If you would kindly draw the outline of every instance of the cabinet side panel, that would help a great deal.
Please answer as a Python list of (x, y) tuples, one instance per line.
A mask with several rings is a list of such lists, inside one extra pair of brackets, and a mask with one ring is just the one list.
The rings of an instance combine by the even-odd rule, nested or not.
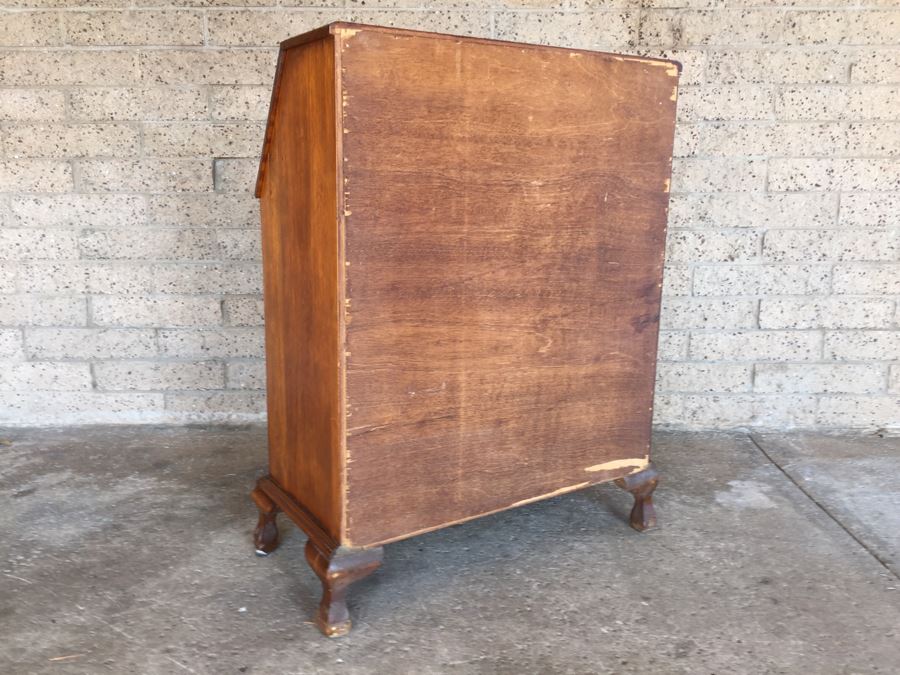
[(347, 35), (342, 44), (343, 125), (347, 319), (347, 540), (356, 546), (372, 545), (641, 471), (649, 462), (653, 390), (678, 70), (672, 63), (609, 55), (362, 30)]
[(265, 297), (268, 415), (270, 472), (277, 483), (311, 513), (333, 537), (340, 539), (342, 433), (340, 368), (339, 265), (336, 168), (334, 42), (330, 37), (285, 50), (264, 191), (261, 196)]

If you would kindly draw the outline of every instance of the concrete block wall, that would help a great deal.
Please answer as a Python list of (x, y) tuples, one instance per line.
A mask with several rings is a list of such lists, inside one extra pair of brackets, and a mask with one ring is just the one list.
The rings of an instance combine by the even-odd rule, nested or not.
[(898, 427), (900, 421), (900, 8), (896, 0), (230, 0), (0, 0), (0, 424), (257, 420), (264, 414), (263, 323), (257, 205), (251, 194), (279, 39), (340, 19), (533, 42), (673, 57), (684, 63), (676, 142), (656, 412), (659, 423), (696, 427)]

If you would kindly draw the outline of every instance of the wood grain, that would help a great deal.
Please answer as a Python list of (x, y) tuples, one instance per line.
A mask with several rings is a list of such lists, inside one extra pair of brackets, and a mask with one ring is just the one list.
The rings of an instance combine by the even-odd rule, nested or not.
[(299, 42), (281, 51), (263, 169), (259, 181), (262, 213), (266, 333), (269, 460), (271, 478), (336, 540), (341, 539), (343, 452), (341, 281), (338, 221), (334, 40), (328, 31), (319, 31), (320, 39)]
[(671, 63), (356, 27), (338, 31), (342, 121), (343, 214), (345, 219), (347, 482), (344, 545), (371, 546), (643, 469), (647, 465), (677, 74)]

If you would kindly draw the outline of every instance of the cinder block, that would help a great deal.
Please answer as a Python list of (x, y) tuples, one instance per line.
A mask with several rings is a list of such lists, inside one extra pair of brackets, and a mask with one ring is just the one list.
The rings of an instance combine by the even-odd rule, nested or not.
[(140, 150), (140, 137), (139, 130), (135, 125), (119, 124), (40, 124), (36, 125), (21, 124), (6, 127), (3, 148), (8, 158), (67, 158), (111, 156), (123, 157), (136, 156)]
[(30, 359), (82, 359), (141, 358), (154, 357), (157, 353), (155, 333), (149, 329), (129, 330), (125, 329), (62, 328), (30, 328), (25, 331), (26, 354)]
[(247, 420), (262, 420), (265, 415), (265, 396), (264, 392), (246, 391), (224, 391), (204, 393), (169, 393), (165, 395), (166, 410), (182, 415), (188, 420), (194, 419), (223, 422)]
[(11, 224), (20, 227), (77, 227), (82, 228), (131, 227), (143, 225), (146, 218), (146, 198), (139, 195), (118, 194), (100, 195), (72, 194), (59, 194), (61, 195), (14, 196), (10, 202)]
[(795, 11), (787, 13), (784, 34), (785, 43), (793, 45), (808, 45), (841, 44), (846, 41), (850, 22), (854, 19), (855, 13), (836, 11)]
[(64, 44), (63, 35), (60, 24), (60, 13), (52, 11), (40, 11), (14, 12), (4, 11), (0, 20), (0, 47), (10, 47), (23, 46), (28, 47), (51, 46), (60, 46)]
[(820, 399), (815, 422), (819, 426), (841, 428), (849, 427), (856, 428), (871, 428), (896, 427), (900, 416), (900, 397), (890, 395), (882, 396), (838, 396), (824, 396)]
[(769, 50), (712, 50), (708, 56), (707, 78), (709, 82), (716, 83), (745, 85), (751, 83), (780, 84), (800, 84), (839, 83), (847, 81), (852, 57), (849, 52), (835, 50), (821, 51)]
[(763, 191), (765, 184), (766, 167), (764, 160), (736, 158), (676, 158), (673, 162), (672, 192), (740, 192)]
[(0, 370), (0, 390), (7, 392), (12, 391), (84, 391), (92, 389), (92, 382), (89, 363), (79, 363), (19, 362), (21, 363), (5, 363)]
[(656, 392), (653, 402), (652, 421), (654, 425), (665, 426), (674, 426), (678, 425), (678, 421), (681, 417), (681, 399), (679, 395)]
[(900, 88), (885, 86), (848, 86), (846, 87), (809, 87), (785, 89), (780, 92), (775, 104), (776, 114), (779, 119), (790, 120), (896, 120), (898, 116), (896, 102)]
[(845, 156), (889, 157), (895, 157), (900, 156), (900, 125), (895, 122), (863, 122), (847, 124)]
[(209, 160), (189, 159), (154, 159), (120, 160), (104, 159), (106, 160), (84, 160), (79, 163), (79, 189), (88, 192), (198, 192), (211, 191), (213, 187), (211, 167)]
[(839, 222), (842, 227), (862, 227), (883, 228), (900, 227), (900, 194), (841, 194)]
[(214, 165), (215, 189), (219, 192), (243, 192), (252, 193), (255, 188), (259, 162), (255, 159), (223, 158), (215, 160)]
[(742, 157), (783, 155), (799, 157), (823, 156), (829, 157), (846, 153), (849, 146), (847, 130), (843, 124), (835, 122), (821, 123), (730, 122), (680, 124), (676, 131), (675, 157)]
[(23, 347), (23, 337), (21, 329), (0, 329), (0, 357), (6, 360), (19, 359), (23, 358), (24, 354)]
[(900, 112), (896, 103), (900, 94), (900, 86), (861, 86), (849, 88), (848, 93), (847, 118), (851, 120), (900, 120)]
[(266, 370), (264, 361), (239, 361), (226, 364), (226, 376), (227, 388), (232, 389), (239, 389), (262, 390), (266, 388)]
[(91, 312), (91, 317), (94, 324), (99, 326), (120, 327), (142, 327), (146, 326), (161, 327), (192, 326), (201, 327), (221, 325), (221, 315), (220, 300), (212, 296), (177, 296), (133, 297), (109, 295), (93, 297)]
[(72, 118), (83, 121), (106, 120), (139, 121), (162, 120), (196, 120), (207, 119), (208, 109), (205, 90), (198, 87), (153, 87), (135, 88), (105, 87), (103, 88), (79, 88), (71, 91), (69, 105)]
[[(618, 7), (628, 5), (627, 0), (566, 0), (562, 2), (558, 0), (431, 0), (426, 4), (419, 0), (380, 0), (376, 4), (368, 0), (346, 0), (345, 4), (350, 10), (370, 9), (377, 6), (379, 11), (390, 8), (406, 9), (413, 8), (430, 8), (435, 10), (454, 9), (465, 9), (474, 10), (495, 8), (500, 9), (549, 9), (558, 8), (562, 5), (568, 8), (581, 9), (603, 6)], [(288, 6), (327, 6), (328, 2), (324, 0), (319, 0), (309, 3), (304, 0), (283, 0), (282, 4)], [(331, 1), (332, 5), (338, 4)]]
[(683, 265), (667, 264), (664, 271), (662, 294), (668, 296), (686, 296), (691, 295), (692, 278), (693, 270), (691, 266), (687, 265)]
[(892, 300), (876, 298), (855, 298), (851, 299), (837, 298), (762, 298), (760, 305), (759, 326), (764, 329), (803, 328), (886, 328), (892, 325), (894, 307)]
[(771, 86), (743, 85), (720, 85), (686, 86), (679, 89), (678, 113), (678, 122), (732, 120), (772, 120), (775, 116), (775, 95)]
[(165, 329), (159, 331), (159, 344), (161, 353), (165, 356), (176, 358), (264, 358), (264, 331), (260, 326), (250, 328), (227, 328), (208, 330), (182, 329)]
[(659, 337), (658, 356), (658, 361), (677, 361), (686, 359), (688, 354), (688, 346), (690, 334), (686, 331), (660, 331)]
[(851, 79), (854, 83), (887, 84), (900, 84), (900, 50), (880, 50), (858, 53), (852, 66)]
[(95, 11), (88, 12), (78, 11), (62, 13), (66, 29), (68, 44), (93, 46), (120, 45), (202, 45), (204, 41), (203, 18), (201, 12), (169, 9), (161, 10)]
[(848, 93), (849, 89), (845, 87), (804, 87), (781, 90), (776, 100), (775, 107), (778, 118), (786, 120), (841, 120), (846, 118), (849, 99)]
[(144, 153), (148, 156), (173, 157), (253, 157), (255, 162), (261, 151), (264, 132), (264, 126), (260, 123), (197, 123), (167, 122), (165, 123), (149, 123), (144, 126)]
[(783, 16), (782, 12), (751, 9), (720, 9), (715, 11), (678, 9), (648, 9), (643, 12), (640, 27), (641, 43), (666, 47), (680, 47), (706, 45), (719, 46), (747, 46), (758, 47), (762, 45), (775, 44), (781, 41), (783, 25)]
[(45, 425), (50, 421), (57, 425), (70, 425), (90, 423), (114, 423), (118, 424), (133, 423), (159, 423), (172, 420), (165, 415), (163, 393), (107, 393), (92, 391), (88, 392), (24, 392), (12, 393), (0, 399), (0, 423), (22, 425)]
[(766, 264), (764, 265), (705, 265), (696, 267), (694, 271), (693, 293), (698, 296), (738, 296), (797, 295), (826, 294), (830, 293), (831, 270), (829, 265), (814, 265)]
[[(437, 0), (428, 2), (427, 7), (435, 9), (450, 9), (459, 8), (482, 9), (494, 7), (501, 8), (513, 7), (522, 9), (529, 8), (545, 9), (555, 3), (551, 0)], [(427, 6), (419, 0), (380, 0), (376, 3), (372, 3), (367, 0), (347, 0), (343, 3), (350, 9), (365, 9), (376, 6), (381, 9), (397, 9), (420, 8)], [(287, 6), (326, 6), (329, 4), (324, 0), (308, 3), (304, 0), (286, 0), (281, 3)], [(339, 3), (331, 2), (332, 6)]]
[(77, 235), (73, 232), (62, 230), (30, 228), (6, 228), (0, 230), (0, 260), (5, 260), (17, 262), (27, 260), (55, 260), (78, 259)]
[(4, 261), (0, 266), (0, 291), (7, 293), (15, 292), (19, 288), (21, 275), (22, 263)]
[(811, 426), (815, 421), (816, 396), (773, 394), (668, 394), (656, 398), (654, 422), (661, 424), (670, 424), (678, 427), (703, 429), (714, 428), (744, 428), (748, 427), (777, 428), (800, 426)]
[(303, 33), (328, 23), (346, 18), (346, 13), (339, 9), (320, 10), (316, 9), (289, 10), (277, 9), (249, 10), (243, 9), (207, 10), (209, 45), (230, 46), (276, 46), (280, 42), (292, 36)]
[[(278, 2), (268, 4), (276, 4), (280, 6), (289, 7), (318, 8), (316, 7), (332, 8), (340, 4), (353, 5), (355, 0), (346, 0), (342, 3), (331, 0), (278, 0)], [(210, 6), (234, 6), (248, 4), (240, 0), (210, 0)], [(378, 2), (379, 6), (383, 5), (392, 6), (393, 1), (401, 4), (405, 2), (419, 3), (421, 0), (385, 0)], [(360, 0), (362, 4), (367, 6), (370, 0)], [(155, 0), (142, 0), (146, 2), (152, 2)]]
[(262, 297), (256, 296), (250, 296), (248, 297), (226, 297), (223, 302), (226, 325), (235, 326), (264, 326), (264, 310)]
[[(603, 49), (632, 50), (638, 43), (638, 11), (620, 10), (570, 13), (566, 12), (508, 12), (502, 11), (495, 13), (495, 34), (499, 39), (586, 49)], [(667, 47), (675, 45), (660, 45)]]
[(750, 426), (779, 429), (798, 427), (812, 427), (815, 422), (815, 413), (817, 405), (817, 397), (810, 395), (764, 395), (754, 395), (751, 402), (751, 407), (753, 415)]
[(776, 393), (868, 393), (884, 391), (886, 366), (878, 364), (759, 364), (755, 366), (754, 391)]
[(52, 295), (66, 293), (136, 295), (147, 294), (153, 291), (155, 282), (150, 265), (143, 265), (88, 261), (76, 262), (33, 262), (19, 264), (19, 279), (20, 289), (24, 292)]
[(834, 292), (840, 294), (900, 295), (900, 263), (870, 264), (841, 264), (835, 266), (833, 288)]
[(706, 128), (713, 125), (683, 123), (676, 126), (674, 139), (673, 156), (678, 158), (700, 156), (701, 153), (699, 149), (702, 142), (701, 137)]
[(86, 300), (82, 297), (49, 297), (26, 294), (8, 295), (0, 295), (0, 326), (85, 326), (87, 321)]
[(192, 261), (213, 260), (221, 258), (216, 232), (212, 230), (183, 229), (125, 230), (126, 229), (87, 231), (82, 233), (79, 242), (82, 257), (86, 259), (115, 260), (135, 259), (140, 260), (177, 260)]
[(775, 159), (770, 160), (769, 177), (769, 191), (821, 191), (825, 190), (868, 191), (890, 191), (900, 189), (900, 159)]
[(670, 198), (669, 228), (697, 228), (701, 227), (724, 228), (802, 228), (832, 226), (836, 224), (837, 204), (837, 195), (825, 193), (781, 194), (750, 194), (733, 193), (729, 194), (674, 194)]
[(26, 160), (18, 159), (11, 161), (0, 161), (0, 192), (63, 192), (72, 190), (73, 186), (72, 168), (67, 162), (38, 159), (32, 159)]
[(149, 293), (154, 291), (156, 287), (155, 267), (149, 264), (137, 264), (133, 262), (121, 263), (109, 262), (99, 263), (92, 261), (87, 264), (89, 272), (88, 277), (88, 291), (95, 294), (140, 295)]
[(262, 267), (257, 263), (235, 263), (211, 264), (161, 264), (154, 267), (156, 282), (156, 291), (160, 293), (185, 293), (257, 294), (262, 292)]
[[(719, 0), (642, 0), (641, 6), (649, 8), (660, 8), (658, 9), (672, 8), (683, 9), (681, 8), (694, 9), (701, 9), (714, 7), (719, 4)], [(598, 0), (601, 2), (604, 0)], [(751, 4), (749, 1), (747, 4)]]
[(767, 331), (698, 332), (691, 335), (690, 350), (690, 359), (705, 361), (799, 361), (815, 361), (820, 359), (822, 348), (822, 334), (817, 331)]
[(761, 234), (751, 230), (708, 230), (671, 230), (668, 235), (666, 256), (668, 260), (674, 262), (700, 261), (709, 262), (727, 262), (752, 260), (759, 257), (760, 250)]
[(148, 85), (211, 84), (264, 84), (271, 86), (274, 76), (277, 51), (274, 47), (269, 49), (245, 49), (239, 50), (221, 49), (189, 50), (148, 50), (140, 53), (140, 69), (143, 74), (144, 83)]
[(894, 260), (900, 244), (897, 233), (887, 230), (801, 230), (777, 230), (766, 232), (763, 243), (763, 257), (768, 260), (801, 262), (812, 261)]
[(900, 351), (900, 331), (892, 330), (882, 330), (878, 331), (830, 331), (825, 334), (824, 343), (824, 358), (830, 360), (893, 360)]
[(221, 86), (210, 88), (209, 96), (211, 115), (214, 120), (223, 121), (236, 120), (263, 121), (267, 119), (271, 95), (270, 88), (265, 86)]
[(221, 389), (224, 387), (224, 367), (222, 363), (210, 361), (190, 362), (118, 361), (106, 361), (93, 364), (98, 389), (110, 391), (179, 391)]
[(65, 115), (65, 95), (62, 90), (40, 89), (0, 88), (0, 121), (57, 121), (63, 119)]
[(900, 10), (895, 9), (875, 10), (857, 10), (854, 6), (853, 11), (796, 11), (788, 12), (784, 32), (785, 44), (797, 45), (847, 44), (852, 45), (897, 45), (896, 27), (900, 21)]
[(40, 53), (40, 58), (35, 58), (35, 51), (0, 51), (0, 81), (6, 86), (96, 85), (103, 86), (137, 84), (141, 71), (137, 54), (126, 50), (75, 50), (69, 51), (53, 50)]
[[(29, 262), (9, 263), (0, 267), (0, 287), (5, 288), (7, 292), (18, 291), (24, 293), (46, 295), (77, 294), (87, 294), (87, 286), (88, 268), (80, 261), (72, 262)], [(11, 281), (6, 272), (15, 272)]]
[[(888, 0), (821, 6), (803, 0), (787, 9), (766, 0), (718, 3), (705, 0), (575, 0), (436, 0), (426, 7), (415, 0), (346, 0), (340, 9), (328, 0), (285, 0), (250, 9), (233, 0), (153, 4), (150, 0), (87, 0), (63, 12), (41, 0), (12, 0), (27, 11), (7, 12), (0, 30), (0, 46), (50, 47), (0, 50), (0, 227), (0, 325), (0, 354), (22, 366), (0, 372), (0, 388), (13, 389), (0, 406), (0, 421), (162, 421), (263, 420), (265, 375), (257, 203), (252, 195), (278, 40), (331, 20), (346, 19), (430, 30), (629, 52), (679, 60), (683, 63), (662, 324), (656, 420), (691, 426), (866, 425), (891, 414), (900, 389), (900, 306), (900, 197), (900, 53), (895, 34), (899, 10)], [(88, 391), (85, 360), (95, 360), (98, 391)], [(60, 388), (70, 373), (79, 391), (40, 391), (41, 387)], [(68, 316), (75, 327), (38, 327)], [(208, 16), (210, 46), (203, 45), (203, 14)], [(63, 363), (26, 363), (25, 358), (58, 359)]]
[(751, 390), (752, 378), (752, 366), (744, 364), (673, 363), (660, 363), (657, 372), (657, 390), (664, 393), (683, 392), (697, 393), (714, 392), (745, 392)]
[(259, 229), (230, 229), (221, 229), (216, 232), (222, 258), (230, 260), (261, 260), (261, 233)]
[(660, 327), (668, 330), (677, 329), (733, 329), (754, 327), (756, 318), (756, 301), (747, 299), (675, 298), (663, 298), (661, 313)]
[(8, 227), (13, 225), (14, 220), (10, 208), (10, 195), (0, 193), (0, 227)]
[[(467, 8), (467, 12), (429, 6), (429, 11), (383, 10), (372, 5), (370, 8), (354, 9), (343, 15), (355, 22), (454, 34), (487, 37), (491, 37), (491, 13)], [(609, 36), (614, 39), (619, 35), (615, 19), (610, 20)], [(494, 12), (495, 31), (499, 34), (500, 12)], [(480, 3), (484, 0), (474, 0), (475, 3)], [(420, 3), (419, 8), (424, 7)]]
[(153, 226), (168, 227), (244, 227), (255, 229), (259, 227), (259, 202), (252, 194), (189, 194), (154, 196), (149, 196), (149, 206), (148, 223)]

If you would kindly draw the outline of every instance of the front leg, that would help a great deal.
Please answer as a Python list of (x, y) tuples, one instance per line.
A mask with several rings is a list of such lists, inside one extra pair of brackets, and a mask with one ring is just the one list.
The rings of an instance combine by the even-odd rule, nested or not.
[(254, 531), (254, 539), (257, 555), (264, 556), (274, 551), (279, 543), (279, 538), (276, 519), (279, 510), (275, 503), (258, 487), (251, 492), (251, 497), (257, 506), (259, 513), (258, 523)]
[(322, 583), (323, 593), (316, 617), (316, 624), (327, 637), (336, 637), (344, 635), (350, 630), (351, 622), (346, 603), (346, 595), (350, 585), (374, 572), (381, 564), (383, 557), (383, 551), (381, 547), (369, 549), (356, 549), (339, 547), (331, 551), (324, 551), (309, 538), (305, 550), (307, 561)]
[(654, 466), (650, 464), (643, 470), (616, 480), (616, 485), (634, 495), (634, 504), (630, 516), (630, 523), (633, 528), (639, 531), (643, 531), (656, 526), (656, 516), (652, 498), (652, 494), (659, 482), (659, 476)]

